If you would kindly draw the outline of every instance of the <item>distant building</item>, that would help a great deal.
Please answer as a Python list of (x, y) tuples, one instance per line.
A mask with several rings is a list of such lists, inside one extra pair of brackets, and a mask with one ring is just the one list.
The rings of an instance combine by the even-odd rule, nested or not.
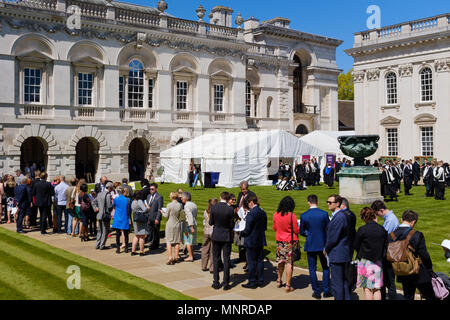
[(354, 33), (354, 47), (345, 51), (354, 58), (355, 128), (357, 134), (380, 134), (379, 151), (373, 156), (397, 156), (406, 160), (418, 156), (425, 156), (450, 161), (450, 149), (449, 144), (450, 128), (450, 13), (429, 18), (401, 23), (379, 29)]
[[(283, 129), (295, 133), (301, 125), (307, 130), (338, 130), (337, 77), (340, 71), (336, 64), (336, 49), (343, 41), (290, 29), (290, 19), (276, 18), (261, 23), (255, 18), (244, 19), (230, 8), (219, 6), (213, 8), (206, 23), (204, 8), (200, 7), (196, 10), (198, 21), (180, 19), (166, 13), (166, 1), (158, 1), (158, 9), (115, 1), (95, 0), (0, 0), (0, 153), (0, 172), (9, 173), (35, 163), (49, 172), (50, 177), (58, 175), (99, 178), (103, 174), (114, 180), (129, 176), (132, 181), (142, 176), (149, 161), (155, 173), (159, 165), (159, 152), (171, 146), (211, 130)], [(66, 23), (74, 11), (67, 10), (73, 5), (81, 11), (81, 29), (69, 28)], [(233, 18), (239, 28), (233, 27)]]

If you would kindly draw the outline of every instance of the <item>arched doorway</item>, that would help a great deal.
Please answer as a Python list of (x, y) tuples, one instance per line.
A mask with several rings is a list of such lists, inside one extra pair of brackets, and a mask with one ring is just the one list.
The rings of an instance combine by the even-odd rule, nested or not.
[(145, 172), (147, 165), (148, 159), (149, 143), (144, 139), (138, 138), (134, 138), (131, 142), (129, 146), (128, 169), (129, 167), (129, 181), (139, 181), (144, 178)]
[(76, 178), (79, 179), (84, 178), (89, 183), (95, 182), (95, 178), (98, 167), (99, 157), (99, 143), (94, 138), (86, 137), (79, 140), (76, 146), (76, 160), (75, 164)]
[(26, 169), (28, 167), (30, 168), (35, 163), (35, 169), (42, 171), (47, 169), (48, 156), (47, 155), (47, 147), (45, 142), (39, 138), (35, 137), (29, 137), (22, 143), (21, 148), (20, 167), (22, 171), (28, 173)]
[(301, 124), (297, 126), (296, 130), (296, 134), (304, 135), (308, 134), (308, 130), (306, 126), (302, 124)]
[(294, 55), (294, 63), (298, 64), (295, 68), (293, 74), (293, 92), (294, 96), (293, 98), (294, 108), (294, 112), (299, 113), (303, 112), (302, 111), (302, 80), (303, 82), (302, 75), (302, 64), (300, 59), (298, 55)]

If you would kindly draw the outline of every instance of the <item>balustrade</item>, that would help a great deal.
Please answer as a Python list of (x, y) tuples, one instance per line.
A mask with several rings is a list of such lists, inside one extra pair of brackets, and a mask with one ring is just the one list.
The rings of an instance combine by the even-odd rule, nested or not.
[(78, 107), (77, 110), (77, 117), (80, 118), (94, 118), (95, 116), (95, 108), (93, 107)]

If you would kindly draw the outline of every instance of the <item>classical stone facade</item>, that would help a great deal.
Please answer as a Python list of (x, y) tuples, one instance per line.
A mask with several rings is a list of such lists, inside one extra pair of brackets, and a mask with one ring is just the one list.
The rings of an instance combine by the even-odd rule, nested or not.
[[(46, 168), (52, 177), (59, 174), (83, 176), (90, 172), (96, 181), (103, 173), (114, 179), (130, 176), (134, 178), (148, 161), (158, 169), (159, 152), (171, 146), (211, 130), (239, 130), (280, 128), (295, 133), (301, 125), (307, 130), (338, 130), (337, 77), (340, 71), (336, 65), (335, 51), (342, 41), (289, 29), (289, 19), (277, 18), (261, 23), (253, 17), (246, 20), (239, 14), (235, 16), (236, 27), (232, 26), (233, 9), (219, 6), (212, 9), (208, 22), (204, 21), (205, 11), (201, 6), (196, 10), (198, 21), (179, 19), (168, 14), (166, 1), (159, 1), (158, 9), (113, 1), (97, 0), (0, 0), (0, 172), (7, 173), (34, 162)], [(80, 28), (67, 22), (73, 22), (74, 14), (80, 13)]]
[(397, 156), (404, 159), (412, 159), (417, 156), (425, 156), (450, 161), (450, 150), (448, 143), (450, 131), (450, 13), (433, 17), (403, 23), (378, 29), (356, 33), (353, 48), (345, 51), (354, 58), (355, 128), (357, 134), (380, 134), (379, 151), (372, 157), (387, 156)]

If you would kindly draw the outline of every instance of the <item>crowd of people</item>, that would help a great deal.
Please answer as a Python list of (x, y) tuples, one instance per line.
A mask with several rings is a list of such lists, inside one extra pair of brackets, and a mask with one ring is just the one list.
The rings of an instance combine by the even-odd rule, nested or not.
[[(318, 196), (312, 194), (306, 199), (310, 209), (298, 216), (295, 213), (296, 202), (288, 195), (281, 200), (273, 217), (273, 230), (276, 234), (277, 288), (284, 287), (287, 294), (295, 289), (292, 284), (294, 262), (300, 258), (300, 238), (305, 238), (303, 250), (307, 259), (313, 298), (333, 297), (337, 300), (349, 300), (355, 287), (362, 287), (367, 300), (398, 299), (395, 283), (395, 275), (403, 287), (403, 298), (413, 300), (417, 288), (424, 299), (434, 300), (435, 296), (432, 285), (433, 265), (427, 250), (423, 233), (415, 230), (419, 215), (410, 209), (403, 212), (400, 223), (392, 211), (388, 209), (383, 201), (377, 200), (370, 206), (362, 209), (359, 215), (365, 224), (356, 231), (357, 218), (350, 208), (348, 200), (334, 193), (327, 200), (328, 212), (320, 209)], [(142, 190), (133, 190), (126, 178), (119, 182), (112, 182), (103, 176), (90, 192), (85, 179), (72, 179), (67, 183), (64, 176), (56, 177), (49, 183), (47, 173), (36, 170), (33, 177), (18, 170), (15, 177), (9, 175), (3, 178), (0, 184), (0, 195), (4, 198), (6, 223), (16, 223), (17, 232), (22, 233), (37, 225), (38, 212), (40, 233), (46, 235), (49, 228), (55, 233), (64, 233), (72, 237), (78, 237), (83, 241), (95, 240), (95, 249), (102, 250), (114, 247), (106, 245), (108, 238), (115, 234), (115, 253), (129, 253), (129, 240), (130, 230), (134, 233), (130, 254), (144, 256), (145, 244), (151, 250), (160, 249), (160, 229), (162, 218), (166, 219), (165, 230), (167, 265), (195, 261), (194, 248), (197, 243), (197, 206), (192, 200), (190, 193), (179, 189), (170, 193), (170, 200), (164, 209), (163, 196), (157, 192), (158, 185), (145, 179), (141, 180)], [(264, 249), (266, 245), (267, 214), (260, 206), (259, 197), (249, 189), (248, 182), (242, 180), (238, 197), (225, 191), (221, 193), (219, 199), (210, 199), (203, 215), (203, 226), (204, 236), (201, 251), (201, 269), (213, 274), (212, 288), (227, 290), (232, 288), (230, 270), (235, 267), (235, 263), (245, 262), (244, 269), (248, 276), (248, 282), (241, 286), (252, 290), (267, 285), (264, 276)], [(414, 250), (413, 260), (417, 262), (416, 268), (408, 274), (404, 273), (389, 250), (391, 244), (404, 241)], [(239, 260), (232, 262), (230, 258), (233, 242), (239, 249)], [(317, 258), (320, 262), (323, 270), (322, 287), (317, 280)], [(411, 164), (408, 160), (405, 164), (404, 172), (408, 171)], [(383, 227), (377, 223), (378, 218), (384, 220)], [(285, 283), (281, 280), (286, 271)], [(220, 282), (220, 274), (223, 270), (223, 278)]]
[[(401, 185), (404, 184), (404, 196), (414, 195), (410, 192), (413, 186), (417, 186), (421, 180), (426, 188), (425, 197), (433, 197), (437, 200), (445, 200), (445, 188), (450, 186), (450, 168), (449, 164), (442, 161), (426, 161), (421, 166), (417, 161), (407, 160), (387, 160), (383, 163), (377, 160), (372, 164), (368, 159), (364, 166), (372, 166), (380, 170), (380, 192), (386, 201), (398, 201), (398, 196), (401, 192)], [(345, 158), (338, 158), (334, 163), (328, 162), (321, 171), (317, 158), (313, 158), (309, 160), (305, 160), (301, 163), (295, 162), (293, 167), (287, 162), (280, 161), (278, 172), (275, 176), (278, 179), (273, 182), (277, 190), (305, 190), (310, 186), (319, 185), (322, 180), (329, 188), (333, 188), (335, 181), (339, 181), (338, 173), (344, 168), (352, 166), (352, 162)]]

